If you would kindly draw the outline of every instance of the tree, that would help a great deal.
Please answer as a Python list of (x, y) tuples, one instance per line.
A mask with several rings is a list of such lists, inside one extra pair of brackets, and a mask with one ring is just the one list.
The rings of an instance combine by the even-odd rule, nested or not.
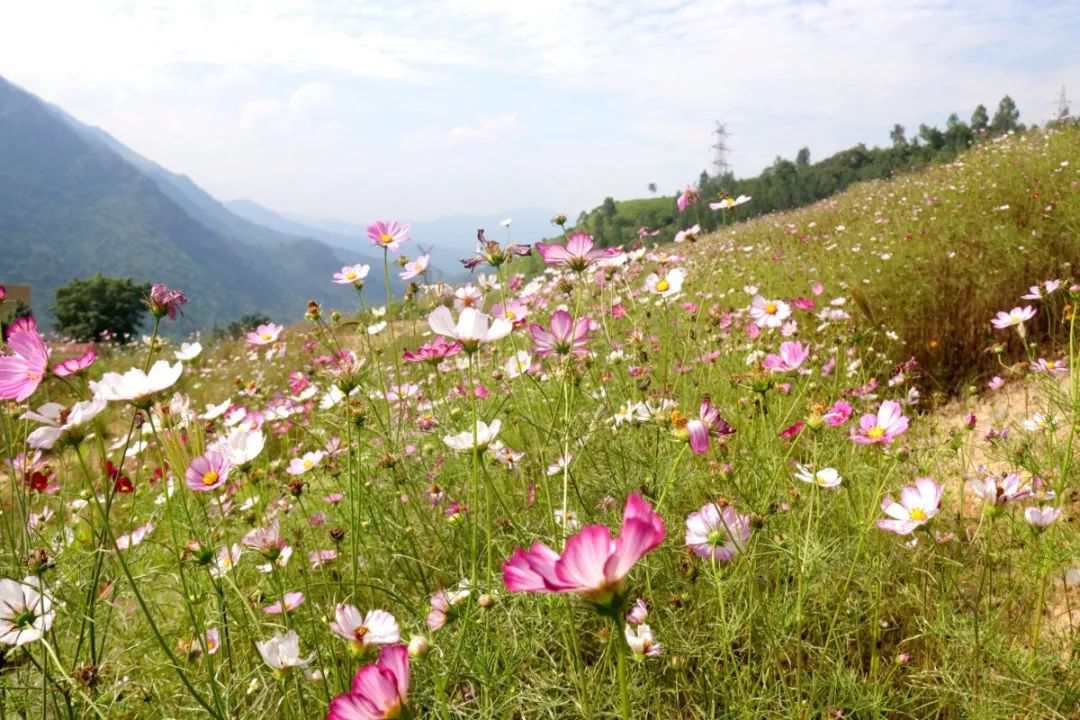
[(990, 124), (990, 130), (994, 135), (999, 135), (1020, 129), (1019, 119), (1020, 113), (1014, 102), (1009, 95), (1005, 95), (1001, 100)]
[(7, 333), (7, 327), (14, 323), (17, 319), (32, 316), (32, 310), (28, 304), (20, 298), (13, 301), (0, 301), (0, 337), (6, 337)]
[(657, 191), (657, 184), (654, 182), (650, 182), (647, 187), (650, 193), (655, 194)]
[(894, 148), (900, 149), (907, 146), (907, 140), (905, 136), (905, 129), (903, 125), (899, 124), (895, 124), (894, 127), (890, 133), (890, 139), (892, 142)]
[(802, 171), (808, 168), (810, 164), (811, 155), (808, 147), (803, 147), (798, 152), (796, 158), (796, 165), (799, 170)]
[(122, 279), (105, 277), (99, 273), (88, 279), (75, 279), (65, 286), (57, 289), (54, 310), (58, 330), (80, 341), (98, 340), (104, 331), (110, 331), (122, 340), (135, 334), (145, 318), (146, 303), (150, 290), (150, 284), (135, 284), (130, 278)]
[(233, 322), (227, 327), (226, 332), (228, 336), (237, 339), (256, 329), (259, 325), (263, 325), (272, 322), (270, 317), (262, 313), (247, 313), (238, 320)]
[(986, 132), (989, 126), (989, 118), (987, 109), (983, 104), (979, 104), (973, 112), (970, 122), (971, 129), (976, 133), (981, 133)]

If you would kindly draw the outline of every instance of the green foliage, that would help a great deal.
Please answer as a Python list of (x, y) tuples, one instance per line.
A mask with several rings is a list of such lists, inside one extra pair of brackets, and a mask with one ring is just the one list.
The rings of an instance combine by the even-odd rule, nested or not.
[(92, 278), (74, 280), (56, 291), (56, 302), (53, 309), (57, 324), (57, 329), (79, 341), (89, 341), (101, 338), (102, 334), (107, 331), (112, 333), (122, 342), (136, 333), (145, 319), (146, 302), (150, 289), (150, 284), (136, 284), (130, 279), (109, 278), (96, 273)]
[[(601, 206), (584, 215), (575, 228), (592, 234), (601, 246), (617, 246), (637, 242), (637, 230), (642, 227), (661, 231), (652, 242), (668, 242), (681, 230), (698, 223), (706, 231), (715, 230), (723, 224), (772, 212), (805, 206), (831, 196), (860, 181), (889, 178), (901, 172), (950, 161), (980, 140), (1024, 129), (1018, 122), (1019, 112), (1011, 98), (1007, 96), (1001, 100), (992, 122), (981, 104), (974, 111), (969, 125), (955, 113), (948, 117), (945, 130), (922, 124), (915, 139), (906, 138), (904, 126), (896, 123), (890, 133), (891, 146), (870, 148), (860, 144), (812, 164), (810, 148), (801, 148), (794, 161), (779, 157), (757, 177), (737, 179), (729, 172), (719, 176), (711, 176), (703, 172), (697, 182), (703, 201), (690, 212), (677, 213), (674, 197), (619, 201), (607, 198)], [(753, 202), (723, 213), (713, 212), (707, 208), (707, 202), (743, 194), (752, 196)]]

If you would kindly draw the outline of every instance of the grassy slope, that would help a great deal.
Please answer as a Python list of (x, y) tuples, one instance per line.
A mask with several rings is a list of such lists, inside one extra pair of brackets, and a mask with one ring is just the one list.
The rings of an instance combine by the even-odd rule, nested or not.
[[(503, 420), (502, 440), (527, 454), (514, 472), (485, 462), (477, 485), (468, 455), (449, 454), (440, 437), (468, 426), (472, 401), (446, 390), (465, 379), (459, 370), (436, 375), (411, 365), (408, 374), (431, 397), (448, 397), (434, 409), (441, 426), (429, 435), (403, 425), (404, 438), (381, 434), (380, 372), (371, 371), (352, 408), (365, 416), (352, 464), (340, 457), (309, 474), (297, 499), (282, 468), (292, 456), (346, 433), (342, 410), (297, 415), (242, 478), (235, 504), (255, 498), (250, 509), (210, 523), (196, 510), (204, 496), (178, 490), (180, 503), (156, 507), (148, 477), (159, 460), (152, 449), (129, 468), (139, 492), (119, 499), (114, 520), (118, 533), (153, 519), (159, 529), (128, 557), (172, 645), (196, 636), (184, 611), (175, 555), (191, 536), (220, 548), (277, 514), (296, 555), (276, 578), (256, 572), (257, 554), (249, 551), (223, 586), (233, 649), (218, 651), (215, 668), (234, 718), (321, 717), (327, 693), (340, 692), (359, 663), (325, 627), (336, 601), (392, 610), (406, 635), (422, 631), (430, 593), (470, 575), (477, 524), (479, 580), (495, 599), (489, 610), (466, 604), (461, 616), (433, 636), (435, 650), (414, 666), (412, 698), (424, 717), (611, 717), (618, 711), (608, 627), (579, 602), (501, 593), (497, 567), (515, 546), (540, 541), (562, 546), (550, 510), (561, 503), (563, 477), (546, 473), (547, 464), (572, 447), (570, 505), (583, 521), (618, 526), (620, 500), (634, 490), (662, 502), (669, 537), (630, 576), (633, 597), (644, 596), (664, 655), (631, 667), (631, 697), (639, 717), (820, 717), (839, 708), (859, 718), (1067, 718), (1076, 705), (1080, 674), (1067, 634), (1043, 637), (1049, 652), (1033, 654), (1026, 640), (1041, 568), (1061, 569), (1077, 550), (1076, 529), (1065, 523), (1035, 544), (1021, 520), (986, 529), (952, 511), (959, 499), (952, 493), (931, 528), (960, 538), (937, 546), (924, 532), (914, 548), (873, 528), (881, 498), (920, 475), (946, 472), (947, 447), (922, 431), (925, 420), (912, 409), (913, 430), (887, 453), (854, 445), (837, 429), (784, 442), (776, 433), (810, 411), (927, 347), (926, 360), (961, 358), (1011, 334), (989, 334), (988, 318), (1038, 279), (1067, 275), (1080, 210), (1078, 134), (1070, 131), (986, 145), (960, 163), (897, 180), (861, 186), (810, 209), (759, 219), (683, 247), (669, 246), (617, 275), (614, 289), (572, 282), (569, 295), (545, 285), (534, 319), (545, 323), (554, 305), (581, 296), (582, 309), (604, 323), (592, 345), (598, 356), (564, 385), (552, 363), (546, 380), (496, 381), (490, 371), (528, 341), (520, 335), (479, 358), (479, 374), (492, 395), (476, 402), (481, 418)], [(826, 285), (818, 306), (843, 298), (853, 320), (823, 325), (801, 311), (799, 339), (813, 344), (815, 372), (834, 347), (841, 364), (829, 377), (788, 375), (792, 393), (768, 392), (766, 413), (745, 385), (748, 351), (777, 349), (775, 332), (751, 343), (743, 334), (744, 285), (756, 284), (767, 297), (810, 296), (814, 280)], [(103, 576), (117, 580), (100, 692), (121, 713), (152, 717), (203, 717), (173, 676), (110, 555)], [(304, 327), (289, 328), (289, 357), (269, 360), (231, 343), (215, 348), (181, 382), (196, 408), (226, 399), (257, 409), (282, 392), (292, 369), (329, 383), (302, 350)], [(707, 393), (738, 430), (723, 450), (692, 456), (661, 427), (611, 429), (606, 421), (623, 402), (668, 397), (692, 417)], [(747, 552), (734, 563), (716, 567), (687, 553), (681, 538), (686, 514), (719, 497), (754, 517), (756, 530)], [(260, 613), (284, 588), (304, 591), (308, 599), (289, 619), (328, 680), (277, 682), (252, 647), (283, 627), (280, 619)], [(56, 623), (65, 662), (71, 657), (87, 580), (97, 554), (91, 542), (62, 549), (50, 581), (67, 606)], [(698, 314), (636, 292), (669, 252), (681, 253), (689, 278), (683, 299), (700, 305)], [(199, 622), (220, 625), (216, 593), (201, 568), (189, 561), (183, 566)], [(791, 460), (836, 467), (845, 478), (844, 490), (818, 493), (791, 479)], [(453, 524), (423, 498), (433, 483), (474, 510)], [(305, 552), (333, 546), (327, 528), (350, 527), (337, 562), (309, 572)], [(33, 495), (34, 508), (86, 489), (70, 453), (59, 460), (64, 491), (51, 499)], [(1042, 441), (1028, 445), (1025, 474), (1060, 466), (1061, 451)], [(361, 492), (357, 519), (318, 498), (349, 487)], [(850, 288), (860, 287), (873, 316), (900, 339), (875, 331), (855, 307)], [(183, 670), (208, 698), (208, 662), (183, 658)], [(15, 706), (39, 714), (40, 689), (14, 696)], [(612, 318), (601, 309), (615, 295), (629, 308), (628, 318)], [(359, 589), (353, 594), (349, 558), (354, 540), (359, 543)], [(125, 354), (97, 366), (127, 368), (141, 360)], [(5, 576), (13, 576), (22, 561), (4, 549)], [(19, 656), (20, 682), (36, 683), (33, 669)], [(874, 398), (852, 398), (857, 413), (873, 410)], [(109, 428), (126, 428), (124, 410), (113, 410)], [(322, 528), (307, 521), (315, 510), (328, 515)], [(738, 316), (730, 332), (721, 327), (726, 310)], [(982, 588), (980, 562), (989, 570), (989, 598)], [(721, 353), (715, 362), (694, 362), (709, 349)], [(881, 397), (901, 397), (904, 387), (882, 391)], [(76, 530), (88, 538), (88, 512)], [(628, 359), (607, 359), (618, 345)], [(524, 502), (535, 483), (535, 506)]]

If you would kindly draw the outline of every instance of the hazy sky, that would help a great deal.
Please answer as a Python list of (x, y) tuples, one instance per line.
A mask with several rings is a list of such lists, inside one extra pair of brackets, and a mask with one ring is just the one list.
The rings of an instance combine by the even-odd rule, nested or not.
[(695, 178), (710, 161), (710, 129), (717, 119), (728, 123), (734, 170), (740, 175), (756, 174), (778, 154), (791, 157), (805, 144), (816, 159), (858, 141), (884, 145), (892, 125), (942, 124), (951, 110), (967, 119), (977, 102), (993, 107), (1005, 92), (1016, 99), (1025, 122), (1045, 122), (1064, 83), (1080, 101), (1080, 10), (1074, 2), (896, 0), (657, 2), (626, 0), (452, 0), (445, 2), (383, 2), (323, 0), (231, 1), (0, 0), (0, 74), (92, 124), (101, 126), (137, 151), (192, 179), (222, 199), (246, 197), (283, 212), (364, 221), (377, 216), (407, 220), (535, 205), (573, 215), (609, 195), (622, 198), (646, 195), (649, 181), (667, 193)]

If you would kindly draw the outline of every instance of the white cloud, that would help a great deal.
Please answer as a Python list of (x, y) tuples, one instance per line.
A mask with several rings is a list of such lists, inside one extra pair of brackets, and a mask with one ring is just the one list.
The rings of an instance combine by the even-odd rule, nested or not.
[(374, 213), (416, 218), (457, 211), (495, 211), (527, 202), (570, 212), (610, 196), (639, 195), (650, 180), (671, 189), (693, 179), (709, 161), (710, 128), (716, 119), (728, 122), (736, 172), (753, 175), (780, 153), (789, 157), (806, 144), (817, 159), (856, 142), (884, 143), (893, 124), (941, 123), (954, 109), (965, 118), (979, 101), (992, 107), (1005, 92), (1014, 96), (1027, 123), (1044, 121), (1061, 84), (1080, 89), (1080, 20), (1070, 2), (1041, 2), (1036, 13), (1023, 0), (984, 0), (980, 2), (861, 0), (722, 0), (688, 3), (681, 0), (421, 0), (405, 4), (363, 0), (267, 0), (257, 3), (168, 0), (152, 3), (70, 1), (11, 4), (0, 27), (0, 73), (87, 121), (102, 126), (134, 148), (224, 197), (251, 196), (286, 211), (363, 220)]
[(517, 113), (509, 112), (497, 115), (478, 117), (471, 122), (454, 126), (448, 129), (427, 129), (406, 133), (401, 138), (400, 144), (403, 149), (411, 151), (424, 150), (436, 147), (452, 146), (465, 143), (503, 140), (517, 133)]

